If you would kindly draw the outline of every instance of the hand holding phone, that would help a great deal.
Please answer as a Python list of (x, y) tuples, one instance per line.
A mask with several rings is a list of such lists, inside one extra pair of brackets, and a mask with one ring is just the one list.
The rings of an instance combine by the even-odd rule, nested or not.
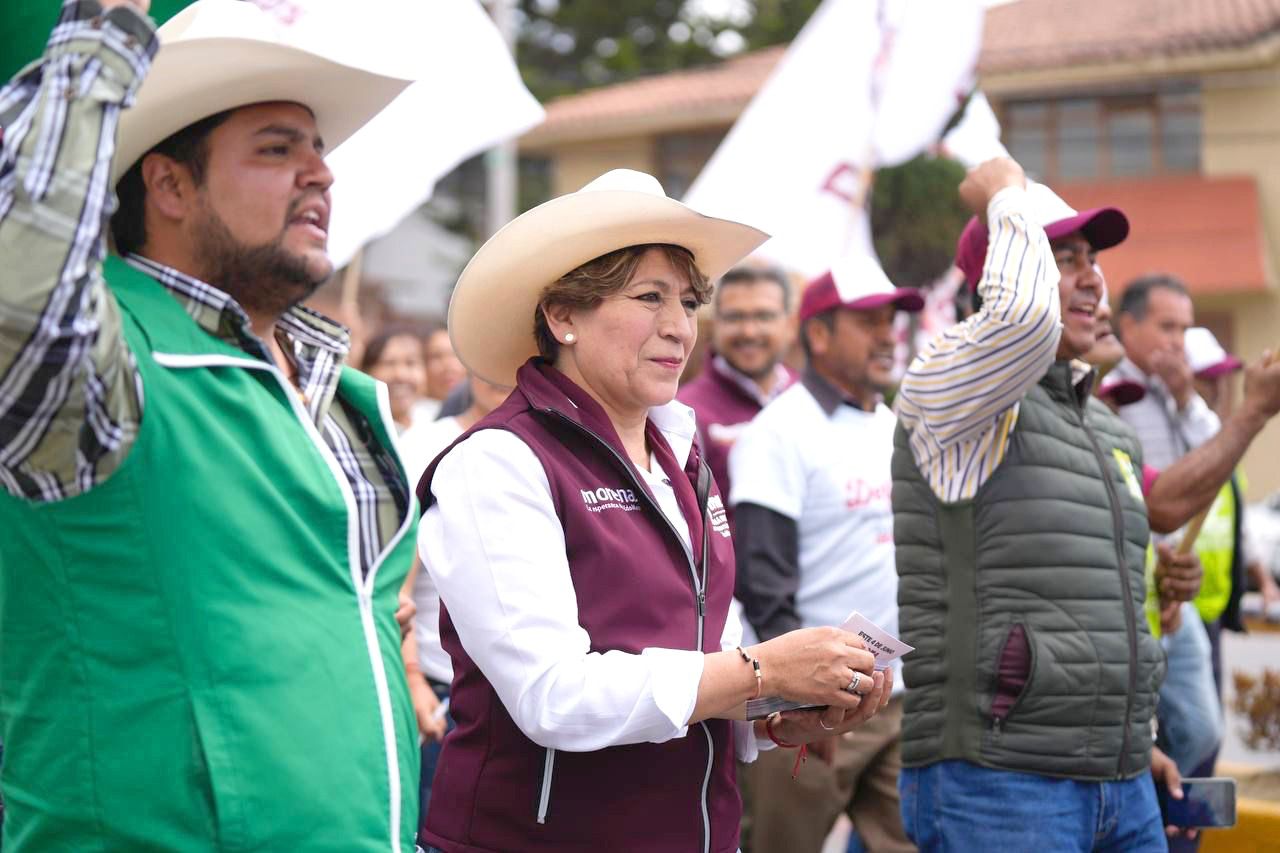
[(1174, 799), (1165, 788), (1157, 787), (1161, 811), (1165, 825), (1183, 828), (1213, 828), (1234, 826), (1236, 822), (1236, 780), (1224, 777), (1182, 778), (1182, 799)]

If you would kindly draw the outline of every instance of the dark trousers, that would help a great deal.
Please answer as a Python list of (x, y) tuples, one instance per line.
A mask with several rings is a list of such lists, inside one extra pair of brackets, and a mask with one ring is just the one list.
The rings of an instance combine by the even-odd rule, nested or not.
[[(1217, 694), (1220, 701), (1222, 694), (1222, 659), (1221, 638), (1222, 628), (1219, 621), (1204, 623), (1210, 641), (1212, 668)], [(1194, 839), (1177, 837), (1169, 841), (1169, 853), (1198, 853), (1201, 835)], [(1219, 750), (1215, 750), (1210, 756), (1193, 770), (1191, 777), (1213, 777)]]

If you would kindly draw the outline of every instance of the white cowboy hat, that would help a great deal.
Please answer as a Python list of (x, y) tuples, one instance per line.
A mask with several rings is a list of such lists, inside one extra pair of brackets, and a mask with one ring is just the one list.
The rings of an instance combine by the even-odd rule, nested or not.
[(134, 105), (121, 113), (111, 179), (111, 186), (146, 152), (173, 133), (201, 119), (232, 108), (270, 101), (297, 102), (311, 109), (328, 150), (332, 150), (384, 108), (411, 82), (345, 65), (286, 43), (287, 29), (253, 3), (240, 0), (198, 0), (159, 28), (160, 49), (137, 93)]
[(455, 352), (466, 367), (492, 384), (514, 386), (516, 370), (538, 351), (534, 335), (534, 312), (546, 288), (566, 273), (591, 260), (618, 249), (642, 244), (672, 244), (690, 250), (699, 269), (713, 281), (770, 237), (762, 231), (737, 222), (705, 216), (666, 195), (656, 178), (641, 172), (621, 169), (608, 172), (577, 191), (546, 202), (517, 217), (492, 236), (468, 263), (455, 286), (449, 308), (448, 325)]

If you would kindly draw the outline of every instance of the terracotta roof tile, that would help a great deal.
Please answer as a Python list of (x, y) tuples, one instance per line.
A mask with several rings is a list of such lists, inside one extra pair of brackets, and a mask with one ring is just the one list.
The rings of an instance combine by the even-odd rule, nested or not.
[(755, 95), (787, 49), (784, 45), (756, 51), (710, 66), (645, 77), (556, 99), (546, 105), (547, 116), (544, 124), (533, 130), (527, 138), (532, 139), (547, 131), (628, 119), (637, 115), (676, 114), (695, 116), (727, 110), (735, 114)]
[[(1280, 31), (1280, 0), (1019, 0), (987, 10), (980, 70), (985, 73), (1003, 73), (1174, 56), (1217, 49), (1243, 47)], [(628, 123), (657, 120), (672, 126), (710, 114), (731, 122), (766, 80), (786, 50), (784, 44), (746, 54), (712, 66), (651, 76), (555, 99), (547, 105), (547, 120), (524, 137), (531, 144), (567, 136), (588, 135), (598, 129), (623, 130)]]
[(1161, 57), (1216, 49), (1242, 47), (1280, 30), (1280, 0), (1022, 0), (987, 10), (980, 70), (988, 74)]

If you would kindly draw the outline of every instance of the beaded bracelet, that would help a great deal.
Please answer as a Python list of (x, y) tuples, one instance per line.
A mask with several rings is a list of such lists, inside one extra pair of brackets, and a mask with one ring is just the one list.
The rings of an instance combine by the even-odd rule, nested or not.
[(742, 646), (738, 646), (737, 650), (744, 661), (748, 663), (752, 666), (755, 679), (756, 679), (756, 691), (751, 700), (759, 699), (762, 694), (762, 671), (760, 663), (757, 658), (753, 658), (744, 650)]
[(793, 768), (792, 779), (797, 778), (801, 764), (807, 761), (807, 744), (793, 744), (780, 739), (773, 731), (774, 722), (781, 717), (781, 712), (775, 712), (766, 718), (765, 725), (766, 734), (777, 747), (800, 750)]

